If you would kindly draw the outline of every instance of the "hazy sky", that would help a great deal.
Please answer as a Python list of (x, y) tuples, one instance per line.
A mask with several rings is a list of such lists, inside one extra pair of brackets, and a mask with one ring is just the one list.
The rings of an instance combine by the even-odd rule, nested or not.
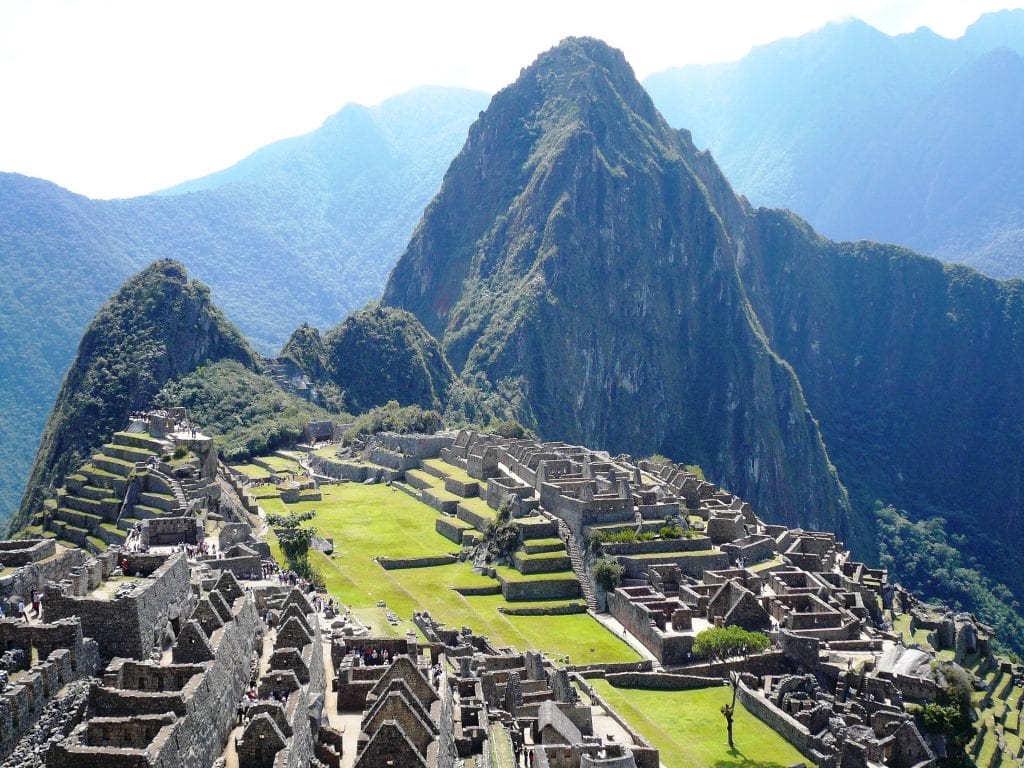
[(492, 92), (512, 81), (535, 56), (568, 35), (593, 35), (622, 49), (640, 77), (671, 66), (738, 59), (754, 45), (810, 31), (831, 20), (857, 16), (891, 35), (925, 26), (954, 38), (983, 11), (1024, 4), (997, 0), (623, 0), (517, 0), (513, 2), (431, 2), (291, 0), (282, 3), (253, 0), (64, 0), (0, 0), (0, 169), (50, 179), (74, 191), (96, 197), (119, 197), (145, 193), (220, 169), (275, 139), (312, 130), (348, 101), (372, 104), (420, 84), (458, 85)]

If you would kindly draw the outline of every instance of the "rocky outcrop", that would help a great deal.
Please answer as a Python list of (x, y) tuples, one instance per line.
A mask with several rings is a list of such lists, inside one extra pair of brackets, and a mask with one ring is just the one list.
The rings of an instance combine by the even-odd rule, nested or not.
[(342, 390), (346, 407), (354, 413), (359, 413), (396, 399), (401, 405), (418, 405), (425, 409), (443, 410), (454, 375), (437, 342), (410, 313), (389, 307), (372, 307), (355, 312), (339, 325), (325, 334), (322, 343), (328, 380)]

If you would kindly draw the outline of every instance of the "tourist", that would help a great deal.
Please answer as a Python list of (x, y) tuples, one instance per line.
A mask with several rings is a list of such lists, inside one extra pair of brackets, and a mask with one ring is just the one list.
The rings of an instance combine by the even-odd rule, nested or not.
[(0, 619), (6, 618), (5, 617), (6, 613), (4, 603), (0, 602)]
[(33, 590), (31, 599), (32, 605), (32, 610), (34, 615), (38, 618), (41, 614), (40, 604), (41, 600), (40, 593), (37, 591)]
[(27, 608), (23, 599), (19, 598), (17, 609), (17, 617), (22, 618), (28, 623), (29, 619), (25, 609)]

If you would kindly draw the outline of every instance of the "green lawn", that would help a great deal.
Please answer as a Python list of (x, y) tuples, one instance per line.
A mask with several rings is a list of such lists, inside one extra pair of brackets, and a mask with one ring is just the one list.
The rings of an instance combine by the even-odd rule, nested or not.
[(266, 479), (270, 477), (270, 472), (265, 468), (252, 464), (239, 464), (229, 465), (231, 469), (241, 473), (250, 479)]
[(304, 471), (297, 461), (277, 456), (261, 456), (258, 460), (276, 472), (283, 473), (300, 473)]
[(807, 761), (796, 749), (765, 724), (749, 713), (738, 702), (734, 725), (735, 750), (728, 747), (725, 721), (719, 709), (731, 699), (731, 690), (724, 686), (692, 691), (657, 691), (613, 688), (606, 680), (596, 679), (590, 681), (595, 690), (649, 741), (660, 750), (661, 763), (668, 768), (779, 768)]
[[(383, 485), (346, 484), (321, 486), (323, 500), (285, 505), (279, 498), (259, 500), (266, 513), (317, 511), (311, 523), (323, 535), (334, 538), (335, 552), (330, 558), (318, 552), (310, 553), (314, 563), (323, 571), (329, 590), (377, 633), (400, 636), (413, 627), (409, 620), (393, 627), (385, 620), (385, 610), (375, 606), (380, 599), (402, 619), (410, 619), (414, 610), (425, 610), (452, 627), (470, 626), (477, 634), (487, 635), (494, 644), (539, 649), (558, 656), (568, 655), (574, 663), (640, 660), (636, 653), (587, 614), (560, 616), (505, 616), (497, 610), (501, 605), (521, 608), (532, 603), (507, 603), (501, 595), (461, 596), (450, 587), (495, 585), (494, 579), (478, 574), (467, 563), (386, 571), (372, 557), (411, 558), (458, 552), (458, 547), (433, 529), (439, 513), (405, 494)], [(562, 605), (566, 601), (555, 601), (541, 605)], [(279, 558), (275, 541), (271, 547)]]
[[(423, 465), (429, 466), (439, 471), (445, 475), (465, 484), (476, 482), (480, 482), (469, 476), (467, 472), (459, 467), (449, 464), (439, 457), (434, 459), (427, 459), (422, 462)], [(486, 487), (486, 480), (481, 483)]]

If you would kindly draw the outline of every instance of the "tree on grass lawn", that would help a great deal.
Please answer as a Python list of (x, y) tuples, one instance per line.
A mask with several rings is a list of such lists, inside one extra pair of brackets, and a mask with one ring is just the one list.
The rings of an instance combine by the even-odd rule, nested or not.
[(268, 515), (268, 521), (274, 529), (280, 544), (282, 553), (285, 557), (289, 568), (301, 576), (310, 580), (317, 589), (323, 589), (326, 583), (321, 572), (309, 562), (308, 553), (311, 541), (316, 534), (316, 528), (300, 524), (312, 516), (311, 512), (299, 515)]
[(726, 719), (727, 725), (727, 734), (728, 744), (731, 749), (734, 748), (733, 733), (733, 727), (735, 707), (739, 680), (739, 674), (736, 672), (730, 672), (730, 685), (732, 689), (732, 699), (730, 704), (723, 705), (720, 711)]
[(724, 627), (715, 627), (704, 630), (697, 634), (692, 649), (693, 653), (700, 657), (706, 658), (713, 662), (717, 660), (723, 662), (729, 658), (738, 656), (744, 657), (750, 654), (763, 651), (769, 647), (771, 642), (767, 635), (760, 632), (752, 632), (735, 625), (731, 625)]

